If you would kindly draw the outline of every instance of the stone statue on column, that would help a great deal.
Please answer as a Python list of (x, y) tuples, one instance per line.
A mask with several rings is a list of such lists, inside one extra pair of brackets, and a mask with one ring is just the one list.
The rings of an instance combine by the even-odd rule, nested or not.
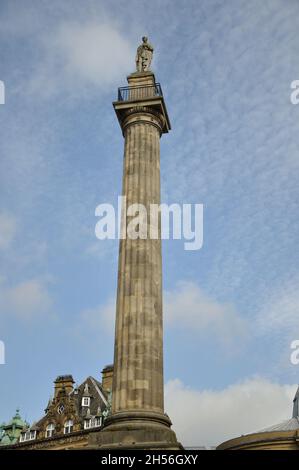
[(154, 49), (152, 45), (148, 42), (148, 38), (146, 36), (142, 37), (142, 44), (137, 48), (136, 59), (136, 68), (137, 72), (142, 72), (149, 71), (152, 59)]

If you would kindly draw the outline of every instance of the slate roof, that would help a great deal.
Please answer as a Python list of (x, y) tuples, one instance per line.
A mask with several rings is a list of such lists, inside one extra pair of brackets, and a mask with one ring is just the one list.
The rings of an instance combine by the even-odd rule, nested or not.
[(284, 420), (283, 422), (271, 426), (266, 428), (259, 431), (257, 432), (266, 432), (285, 431), (290, 431), (299, 429), (299, 424), (298, 417), (294, 418), (292, 418), (288, 420)]
[[(74, 406), (77, 419), (81, 424), (81, 429), (84, 429), (84, 418), (89, 417), (101, 416), (103, 412), (107, 407), (108, 401), (107, 393), (103, 390), (101, 382), (90, 376), (89, 376), (78, 386), (73, 389), (70, 393), (66, 395), (66, 391), (54, 399), (50, 400), (45, 411), (45, 415), (38, 421), (34, 425), (34, 429), (42, 431), (45, 427), (45, 425), (49, 420), (48, 415), (51, 416), (51, 422), (55, 422), (55, 414), (53, 417), (53, 408), (56, 411), (59, 406), (60, 398), (61, 397), (66, 407), (69, 399)], [(87, 395), (90, 399), (90, 407), (82, 406), (82, 397)], [(68, 376), (61, 376), (58, 378), (65, 378)], [(65, 396), (68, 396), (67, 401), (65, 401)], [(84, 393), (88, 388), (88, 394)], [(71, 379), (71, 376), (67, 377)], [(57, 378), (55, 382), (57, 382)]]
[(90, 415), (95, 416), (99, 414), (99, 409), (101, 413), (106, 409), (107, 405), (107, 395), (102, 388), (102, 384), (93, 377), (89, 376), (85, 381), (76, 388), (69, 394), (76, 398), (76, 404), (77, 412), (81, 418), (86, 417), (87, 407), (82, 407), (82, 398), (84, 394), (85, 385), (88, 385), (90, 400), (90, 405), (89, 409)]

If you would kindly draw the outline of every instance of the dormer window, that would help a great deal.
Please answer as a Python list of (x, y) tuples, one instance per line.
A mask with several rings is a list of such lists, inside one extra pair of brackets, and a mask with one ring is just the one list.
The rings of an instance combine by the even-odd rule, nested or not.
[(20, 442), (23, 442), (30, 439), (30, 431), (26, 431), (28, 432), (22, 432), (20, 435)]
[(91, 426), (91, 419), (85, 419), (84, 422), (84, 429), (89, 429)]
[(48, 438), (53, 436), (55, 428), (55, 425), (52, 423), (51, 423), (47, 425), (46, 430), (45, 437)]
[(35, 440), (36, 438), (36, 431), (34, 430), (27, 430), (26, 432), (22, 432), (20, 436), (20, 442), (30, 441), (31, 440)]
[(102, 423), (102, 417), (96, 417), (94, 420), (94, 426), (96, 427), (100, 427)]
[(90, 397), (82, 397), (82, 406), (85, 407), (89, 407), (90, 405)]
[(96, 427), (100, 427), (102, 423), (102, 418), (100, 417), (95, 417), (91, 418), (88, 418), (84, 420), (84, 429), (87, 429)]
[(73, 421), (71, 420), (67, 420), (64, 425), (64, 434), (67, 434), (72, 432), (73, 430)]

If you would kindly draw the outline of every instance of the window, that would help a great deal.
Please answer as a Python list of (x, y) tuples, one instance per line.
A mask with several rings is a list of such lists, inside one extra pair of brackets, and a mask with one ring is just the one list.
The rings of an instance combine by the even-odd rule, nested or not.
[(96, 417), (92, 418), (89, 418), (84, 420), (84, 429), (87, 429), (96, 427), (100, 427), (102, 422), (102, 418), (100, 417)]
[(102, 418), (101, 417), (97, 417), (95, 418), (95, 422), (94, 426), (96, 427), (100, 427), (102, 422)]
[(90, 397), (83, 397), (82, 400), (82, 406), (84, 406), (89, 407), (90, 405)]
[(64, 410), (64, 405), (62, 404), (58, 406), (57, 410), (58, 414), (63, 414)]
[[(22, 442), (26, 441), (26, 434), (28, 433), (22, 432), (20, 435), (20, 442)], [(30, 434), (30, 432), (28, 435), (29, 438)]]
[(53, 423), (51, 423), (47, 425), (46, 430), (45, 437), (47, 438), (52, 437), (54, 433), (55, 427)]
[(26, 432), (22, 432), (20, 436), (20, 442), (23, 442), (33, 440), (37, 439), (36, 438), (36, 431), (27, 430)]
[(71, 420), (67, 420), (64, 425), (64, 434), (67, 434), (72, 432), (73, 430), (73, 421)]
[(91, 419), (85, 419), (84, 422), (84, 429), (89, 429), (91, 426)]

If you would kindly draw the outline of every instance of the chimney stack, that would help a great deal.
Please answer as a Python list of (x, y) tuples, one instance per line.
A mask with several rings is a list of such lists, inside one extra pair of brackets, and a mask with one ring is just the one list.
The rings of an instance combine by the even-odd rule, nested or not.
[(56, 398), (59, 393), (64, 390), (65, 390), (66, 394), (72, 393), (73, 389), (73, 384), (75, 383), (73, 379), (72, 375), (61, 375), (63, 376), (58, 376), (54, 382), (55, 388), (54, 394), (54, 398)]
[(104, 368), (102, 371), (102, 386), (104, 391), (107, 392), (112, 391), (113, 370), (113, 364), (112, 364), (104, 367)]

